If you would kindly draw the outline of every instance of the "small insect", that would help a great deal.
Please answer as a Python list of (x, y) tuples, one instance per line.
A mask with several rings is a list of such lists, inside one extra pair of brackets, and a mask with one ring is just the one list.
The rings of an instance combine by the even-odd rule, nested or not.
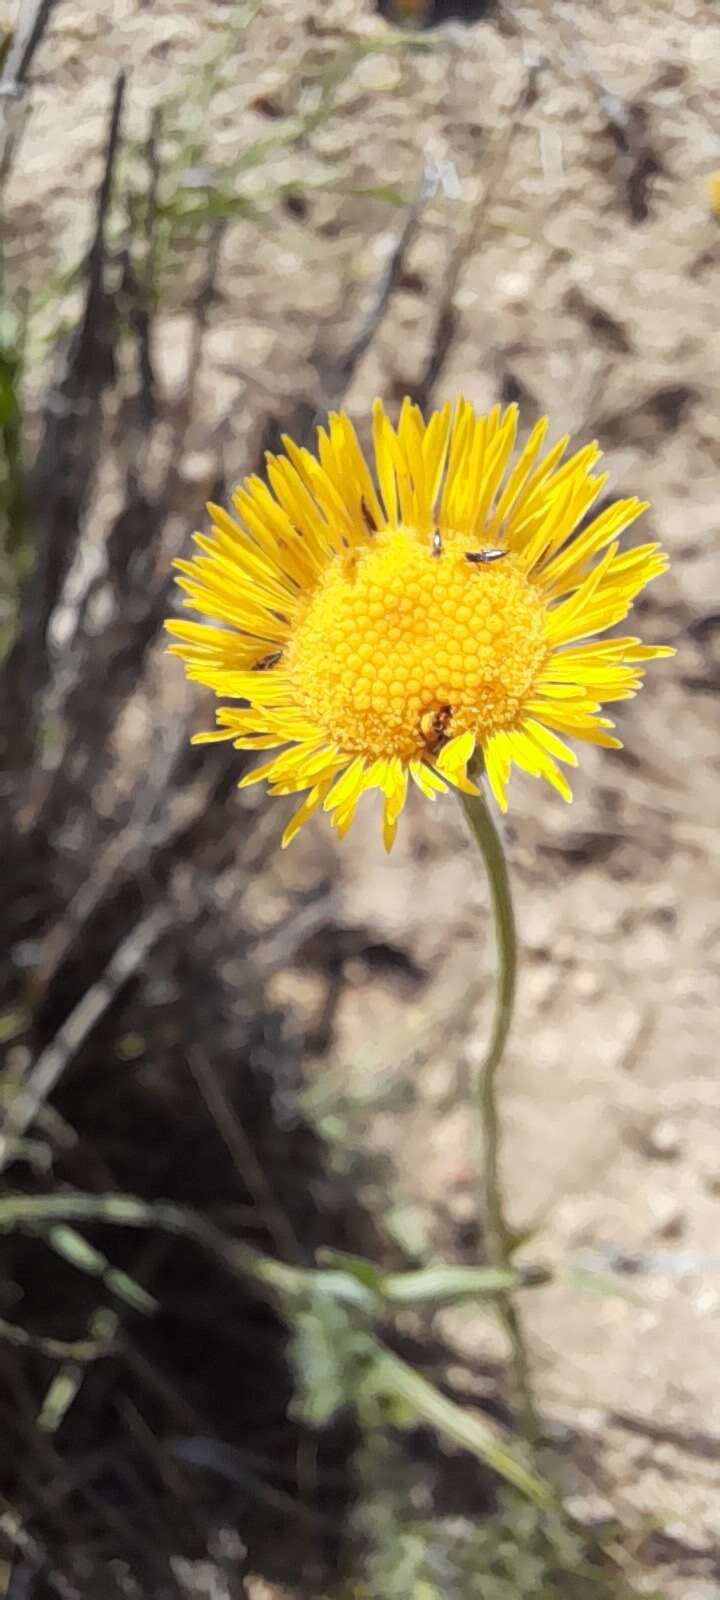
[(254, 663), (253, 670), (258, 671), (265, 671), (270, 669), (276, 665), (282, 658), (282, 651), (277, 651), (269, 654)]
[(361, 513), (366, 530), (370, 534), (375, 534), (378, 530), (374, 518), (363, 496), (360, 503)]
[(447, 730), (452, 714), (452, 706), (444, 706), (436, 710), (425, 713), (420, 719), (420, 733), (429, 755), (437, 755), (447, 741)]
[(505, 557), (508, 553), (507, 549), (495, 548), (489, 548), (474, 552), (466, 552), (465, 559), (472, 564), (489, 564)]
[(431, 553), (432, 557), (437, 557), (441, 555), (443, 549), (442, 538), (439, 530), (435, 529), (432, 536)]

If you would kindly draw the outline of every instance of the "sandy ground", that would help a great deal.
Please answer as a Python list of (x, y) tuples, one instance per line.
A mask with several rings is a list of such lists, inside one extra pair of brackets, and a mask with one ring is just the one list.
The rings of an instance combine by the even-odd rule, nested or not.
[[(377, 391), (392, 405), (428, 359), (439, 298), (458, 252), (468, 248), (455, 293), (456, 329), (434, 397), (461, 389), (477, 404), (518, 397), (524, 430), (548, 410), (555, 432), (600, 438), (617, 492), (649, 498), (644, 537), (661, 537), (675, 559), (641, 607), (644, 636), (678, 645), (676, 660), (657, 666), (641, 699), (618, 709), (625, 752), (583, 756), (572, 809), (531, 781), (514, 780), (508, 835), (524, 954), (518, 1016), (505, 1070), (505, 1178), (513, 1219), (534, 1231), (526, 1253), (562, 1268), (560, 1283), (526, 1298), (538, 1392), (547, 1416), (584, 1436), (600, 1512), (610, 1506), (636, 1527), (657, 1518), (665, 1536), (655, 1550), (668, 1600), (720, 1597), (720, 1510), (716, 1463), (720, 1442), (720, 1093), (716, 1053), (720, 868), (715, 831), (720, 740), (717, 721), (718, 427), (720, 225), (707, 206), (707, 174), (720, 163), (720, 18), (704, 0), (508, 3), (496, 21), (425, 38), (422, 50), (388, 32), (366, 4), (297, 1), (254, 8), (172, 3), (115, 0), (110, 22), (93, 4), (59, 0), (25, 100), (11, 113), (22, 125), (7, 201), (12, 268), (36, 296), (76, 259), (88, 233), (109, 94), (117, 65), (128, 67), (127, 137), (142, 141), (153, 107), (173, 96), (167, 149), (191, 192), (178, 130), (203, 144), (209, 171), (225, 173), (254, 140), (277, 135), (313, 108), (332, 63), (344, 62), (335, 116), (228, 181), (230, 190), (263, 201), (263, 227), (240, 217), (228, 229), (200, 384), (194, 482), (221, 425), (229, 470), (240, 476), (264, 413), (300, 394), (319, 409), (329, 399), (331, 360), (358, 326), (403, 218), (400, 209), (366, 193), (380, 184), (412, 196), (427, 162), (444, 163), (445, 187), (427, 207), (401, 287), (345, 401), (360, 420)], [(294, 897), (331, 872), (340, 926), (366, 930), (418, 966), (416, 986), (348, 961), (327, 1052), (307, 1055), (310, 1081), (338, 1071), (365, 1110), (367, 1146), (391, 1159), (393, 1201), (413, 1209), (416, 1227), (443, 1250), (467, 1254), (477, 1175), (469, 1092), (487, 1027), (492, 952), (483, 889), (458, 812), (450, 802), (411, 805), (391, 860), (384, 859), (370, 801), (344, 848), (316, 824), (282, 860), (271, 860), (258, 892), (257, 923), (283, 918)], [(183, 283), (162, 328), (161, 375), (168, 394), (185, 382)], [(497, 1334), (482, 1318), (447, 1314), (443, 1328), (463, 1356), (497, 1351)], [(303, 1021), (320, 1001), (318, 980), (280, 969), (275, 990)], [(617, 1268), (633, 1261), (627, 1296), (588, 1293), (569, 1267)], [(381, 1100), (396, 1083), (413, 1089), (404, 1111), (385, 1112)], [(38, 355), (59, 311), (54, 303), (37, 312)], [(288, 210), (279, 191), (293, 182), (303, 188), (305, 216)], [(211, 108), (197, 107), (208, 73), (215, 86)]]

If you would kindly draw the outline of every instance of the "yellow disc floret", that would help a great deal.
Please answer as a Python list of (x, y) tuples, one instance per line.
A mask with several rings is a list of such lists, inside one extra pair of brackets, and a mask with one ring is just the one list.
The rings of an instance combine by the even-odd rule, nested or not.
[(480, 742), (513, 725), (547, 655), (544, 631), (545, 608), (538, 593), (509, 555), (487, 565), (466, 559), (478, 551), (478, 542), (443, 530), (441, 548), (434, 555), (429, 540), (404, 527), (377, 533), (370, 544), (341, 554), (330, 563), (297, 624), (285, 659), (295, 703), (323, 732), (324, 737), (347, 752), (361, 752), (371, 758), (398, 756), (403, 762), (437, 751), (444, 741), (471, 728)]

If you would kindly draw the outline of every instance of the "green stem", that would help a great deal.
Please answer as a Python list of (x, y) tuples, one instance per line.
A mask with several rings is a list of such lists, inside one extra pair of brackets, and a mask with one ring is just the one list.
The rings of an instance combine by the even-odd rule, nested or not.
[[(479, 1083), (479, 1104), (481, 1128), (483, 1207), (486, 1244), (491, 1264), (500, 1270), (511, 1267), (514, 1239), (505, 1214), (499, 1165), (501, 1136), (497, 1097), (497, 1077), (512, 1021), (517, 979), (517, 940), (510, 882), (504, 850), (483, 790), (479, 795), (461, 794), (461, 800), (472, 835), (482, 855), (489, 885), (497, 946), (497, 989), (492, 1031), (481, 1069)], [(524, 1434), (530, 1444), (535, 1444), (541, 1434), (532, 1393), (527, 1354), (521, 1321), (513, 1297), (508, 1293), (498, 1300), (498, 1310), (510, 1342), (515, 1400)]]

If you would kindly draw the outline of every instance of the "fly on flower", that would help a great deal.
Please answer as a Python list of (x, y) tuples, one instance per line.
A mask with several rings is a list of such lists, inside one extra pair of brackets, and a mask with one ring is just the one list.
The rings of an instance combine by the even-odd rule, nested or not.
[(410, 779), (429, 800), (453, 787), (473, 793), (482, 769), (502, 810), (512, 763), (548, 781), (566, 800), (572, 796), (560, 764), (575, 766), (578, 759), (566, 739), (619, 748), (602, 706), (638, 692), (646, 660), (674, 653), (666, 647), (644, 647), (636, 637), (598, 638), (624, 618), (641, 589), (666, 568), (666, 558), (655, 542), (620, 550), (619, 537), (647, 507), (635, 498), (616, 501), (587, 523), (587, 513), (605, 485), (596, 443), (566, 457), (567, 437), (542, 454), (548, 423), (541, 419), (511, 467), (517, 428), (517, 407), (480, 416), (462, 399), (424, 421), (418, 408), (405, 400), (396, 430), (377, 401), (373, 413), (374, 476), (347, 416), (334, 414), (318, 433), (317, 455), (284, 438), (284, 454), (267, 456), (267, 480), (250, 477), (233, 495), (234, 514), (210, 505), (212, 533), (195, 535), (200, 554), (177, 564), (186, 605), (211, 622), (169, 621), (189, 677), (244, 705), (219, 709), (216, 730), (194, 741), (231, 740), (237, 749), (273, 751), (270, 758), (241, 779), (241, 787), (266, 778), (272, 795), (305, 795), (282, 838), (285, 845), (320, 806), (327, 811), (338, 834), (345, 835), (365, 790), (382, 791), (385, 845), (391, 848)]

